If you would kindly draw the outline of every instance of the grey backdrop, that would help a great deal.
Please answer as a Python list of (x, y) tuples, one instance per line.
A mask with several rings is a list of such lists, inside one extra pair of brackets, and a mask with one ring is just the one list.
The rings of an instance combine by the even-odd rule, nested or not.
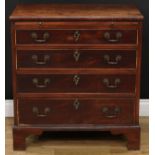
[(6, 99), (12, 99), (12, 79), (11, 66), (12, 68), (11, 61), (11, 52), (10, 33), (10, 27), (9, 16), (17, 4), (22, 3), (108, 3), (123, 4), (127, 3), (134, 4), (138, 7), (144, 16), (143, 33), (143, 40), (142, 57), (142, 61), (141, 88), (141, 98), (148, 98), (149, 96), (149, 0), (43, 0), (6, 0), (5, 10), (6, 10), (6, 55), (6, 84)]

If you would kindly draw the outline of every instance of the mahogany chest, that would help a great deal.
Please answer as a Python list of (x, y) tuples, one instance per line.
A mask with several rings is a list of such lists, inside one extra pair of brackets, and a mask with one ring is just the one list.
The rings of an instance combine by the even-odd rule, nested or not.
[(17, 6), (10, 17), (11, 23), (12, 51), (13, 79), (14, 113), (13, 140), (13, 145), (15, 150), (22, 150), (26, 148), (25, 138), (31, 134), (38, 135), (45, 131), (109, 131), (113, 134), (121, 134), (126, 137), (128, 149), (140, 149), (140, 143), (139, 108), (140, 80), (141, 52), (142, 44), (142, 23), (143, 17), (136, 7), (131, 5), (76, 4), (25, 4)]

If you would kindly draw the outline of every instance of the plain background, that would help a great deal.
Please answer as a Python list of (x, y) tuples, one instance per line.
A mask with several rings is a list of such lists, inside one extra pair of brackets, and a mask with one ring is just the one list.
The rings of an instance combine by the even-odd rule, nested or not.
[(43, 0), (45, 1), (39, 0), (6, 0), (5, 3), (5, 18), (6, 16), (5, 23), (5, 37), (6, 35), (5, 44), (5, 66), (6, 64), (5, 73), (5, 79), (6, 77), (5, 83), (6, 87), (5, 92), (5, 98), (8, 99), (12, 99), (12, 75), (11, 66), (12, 68), (11, 61), (11, 46), (10, 39), (11, 41), (10, 34), (10, 27), (9, 16), (17, 4), (22, 3), (68, 3), (103, 3), (108, 4), (106, 3), (119, 4), (135, 4), (140, 10), (144, 17), (143, 30), (143, 37), (142, 56), (142, 62), (141, 81), (141, 97), (142, 99), (146, 99), (149, 98), (149, 1), (147, 0), (116, 0), (84, 0), (86, 1), (80, 0)]

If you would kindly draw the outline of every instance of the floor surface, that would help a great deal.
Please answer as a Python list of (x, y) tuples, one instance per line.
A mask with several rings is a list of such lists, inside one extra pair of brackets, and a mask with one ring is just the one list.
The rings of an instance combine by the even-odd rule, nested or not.
[(148, 155), (148, 137), (149, 133), (148, 127), (149, 121), (148, 117), (141, 117), (140, 119), (141, 131), (142, 131), (141, 136), (141, 149), (138, 151), (128, 151), (126, 147), (126, 142), (123, 138), (122, 136), (112, 136), (108, 133), (67, 133), (69, 134), (63, 133), (45, 133), (41, 136), (40, 137), (36, 137), (32, 136), (27, 139), (28, 145), (26, 151), (13, 151), (12, 144), (12, 132), (13, 118), (6, 118), (6, 155)]

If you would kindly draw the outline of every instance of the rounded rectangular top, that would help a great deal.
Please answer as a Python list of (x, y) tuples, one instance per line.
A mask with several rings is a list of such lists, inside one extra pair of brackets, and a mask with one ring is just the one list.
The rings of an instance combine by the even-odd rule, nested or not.
[(97, 21), (104, 20), (126, 20), (128, 21), (141, 20), (144, 18), (143, 17), (139, 10), (133, 5), (123, 5), (99, 4), (19, 4), (21, 5), (17, 5), (10, 17), (10, 20), (49, 20), (53, 21), (60, 20), (65, 20), (63, 21), (69, 20), (74, 21), (79, 20), (83, 20), (87, 21), (92, 20), (99, 20)]

